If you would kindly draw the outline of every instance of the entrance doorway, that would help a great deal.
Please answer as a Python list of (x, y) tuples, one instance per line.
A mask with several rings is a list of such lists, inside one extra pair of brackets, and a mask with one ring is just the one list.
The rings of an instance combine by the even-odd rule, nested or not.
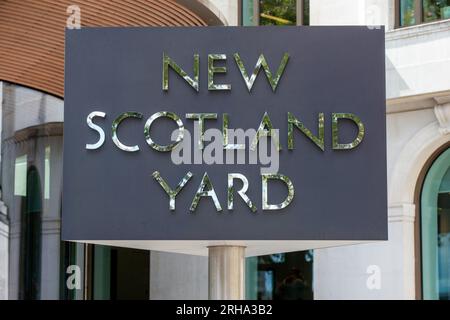
[[(81, 270), (81, 276), (83, 285), (78, 289), (68, 289), (66, 285), (66, 281), (61, 281), (62, 285), (62, 299), (110, 300), (149, 300), (150, 278), (150, 251), (143, 250), (77, 243), (63, 242), (62, 248), (63, 266), (63, 271), (72, 265), (79, 266)], [(66, 280), (68, 276), (66, 273)]]

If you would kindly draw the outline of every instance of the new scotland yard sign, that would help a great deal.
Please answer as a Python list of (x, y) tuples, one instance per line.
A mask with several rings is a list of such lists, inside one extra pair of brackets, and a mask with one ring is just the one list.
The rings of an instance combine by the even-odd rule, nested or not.
[(291, 27), (229, 28), (87, 28), (66, 31), (63, 220), (63, 239), (68, 240), (382, 240), (387, 238), (384, 29), (372, 30), (364, 27)]

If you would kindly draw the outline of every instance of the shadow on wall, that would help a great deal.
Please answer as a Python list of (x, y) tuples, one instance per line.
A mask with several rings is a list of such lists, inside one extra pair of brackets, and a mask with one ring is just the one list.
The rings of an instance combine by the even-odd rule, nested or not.
[(386, 99), (392, 98), (399, 97), (406, 92), (407, 92), (411, 89), (406, 82), (397, 70), (390, 58), (386, 56)]

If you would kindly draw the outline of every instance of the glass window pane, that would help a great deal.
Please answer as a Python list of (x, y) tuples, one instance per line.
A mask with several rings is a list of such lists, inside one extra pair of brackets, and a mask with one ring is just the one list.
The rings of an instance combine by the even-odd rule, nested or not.
[(308, 0), (304, 0), (303, 3), (303, 22), (302, 24), (306, 26), (309, 25), (310, 25), (310, 1)]
[(450, 17), (450, 0), (423, 0), (423, 18), (424, 22), (429, 22), (437, 20), (445, 19), (449, 19)]
[(439, 300), (450, 300), (450, 168), (449, 168), (443, 178), (441, 184), (438, 196), (438, 264), (439, 286)]
[(84, 243), (79, 243), (62, 241), (60, 246), (61, 252), (61, 271), (60, 269), (61, 279), (60, 283), (61, 289), (60, 299), (69, 300), (83, 300), (84, 296)]
[(245, 26), (256, 26), (257, 24), (255, 15), (254, 0), (242, 0), (242, 25)]
[(260, 25), (296, 25), (296, 0), (260, 0)]
[(246, 299), (255, 300), (313, 300), (313, 250), (296, 252), (275, 254), (257, 257), (247, 258), (246, 265)]
[(111, 267), (111, 247), (100, 245), (94, 245), (93, 270), (93, 300), (106, 300), (110, 299), (110, 289), (111, 281), (110, 277)]
[(423, 185), (421, 200), (422, 258), (423, 299), (431, 299), (450, 300), (450, 148), (436, 159), (428, 172)]
[(21, 217), (22, 230), (21, 237), (21, 256), (20, 267), (22, 272), (20, 280), (20, 299), (31, 300), (40, 299), (41, 295), (41, 262), (42, 258), (41, 249), (42, 218), (41, 185), (39, 175), (36, 167), (32, 166), (27, 171), (27, 188), (25, 204), (22, 208)]
[(400, 26), (408, 26), (416, 24), (415, 14), (416, 10), (415, 5), (415, 0), (400, 0)]
[(20, 156), (15, 159), (14, 185), (14, 195), (21, 196), (26, 196), (26, 184), (27, 164), (27, 154)]
[(150, 278), (150, 251), (127, 248), (118, 248), (109, 246), (97, 245), (93, 245), (93, 257), (88, 258), (87, 264), (91, 266), (93, 274), (91, 291), (93, 300), (149, 300)]

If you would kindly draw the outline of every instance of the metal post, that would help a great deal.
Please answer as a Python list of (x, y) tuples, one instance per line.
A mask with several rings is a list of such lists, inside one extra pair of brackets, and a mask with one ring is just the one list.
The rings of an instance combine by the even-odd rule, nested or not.
[(241, 246), (213, 246), (208, 247), (209, 291), (209, 300), (243, 300), (245, 293), (245, 247)]

